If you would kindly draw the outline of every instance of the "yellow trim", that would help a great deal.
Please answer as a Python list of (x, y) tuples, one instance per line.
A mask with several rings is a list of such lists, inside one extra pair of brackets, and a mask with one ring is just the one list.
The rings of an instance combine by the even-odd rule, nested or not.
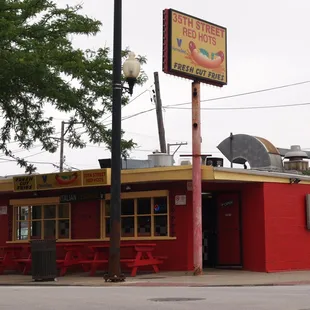
[[(227, 171), (215, 170), (214, 173), (214, 180), (220, 181), (243, 182), (258, 182), (263, 183), (261, 182), (270, 183), (281, 183), (288, 184), (290, 179), (286, 176), (280, 176), (282, 175), (276, 176), (272, 175), (268, 176), (266, 175), (254, 174), (244, 173), (236, 171)], [(300, 180), (302, 181), (298, 184), (310, 184), (310, 180)]]
[[(154, 230), (155, 226), (153, 225), (155, 225), (154, 216), (154, 197), (151, 197), (151, 236), (154, 237)], [(169, 223), (169, 214), (168, 212), (167, 214), (167, 220)], [(168, 204), (169, 200), (167, 196), (168, 201), (167, 202)], [(169, 234), (169, 230), (168, 232), (168, 236), (170, 236)], [(168, 211), (168, 210), (167, 208), (167, 213)]]
[(52, 204), (59, 204), (60, 202), (60, 198), (58, 197), (47, 197), (43, 198), (35, 198), (17, 199), (13, 199), (9, 201), (9, 204), (15, 206), (26, 206), (33, 205)]
[(134, 237), (137, 238), (138, 236), (138, 209), (137, 199), (134, 199)]
[(14, 188), (14, 186), (13, 179), (8, 179), (6, 180), (0, 180), (0, 192), (13, 192)]
[[(122, 183), (131, 184), (138, 183), (172, 181), (192, 181), (192, 165), (188, 166), (180, 166), (164, 167), (140, 169), (123, 170), (121, 176)], [(289, 178), (292, 177), (288, 174), (261, 172), (253, 170), (247, 170), (246, 173), (242, 170), (225, 168), (221, 169), (214, 168), (210, 166), (202, 166), (201, 168), (203, 181), (225, 181), (236, 182), (240, 181), (245, 182), (261, 182), (284, 183), (289, 183)], [(6, 179), (4, 180), (0, 180), (0, 192), (14, 192), (13, 183), (13, 179)], [(111, 185), (111, 169), (106, 169), (107, 179), (107, 184), (102, 184), (102, 186)], [(310, 177), (302, 175), (299, 177), (303, 180), (298, 184), (310, 184)], [(83, 187), (83, 185), (78, 187), (66, 187), (62, 189), (78, 188)], [(98, 172), (103, 170), (98, 168)]]
[[(162, 241), (175, 240), (178, 238), (174, 237), (142, 237), (136, 238), (132, 237), (128, 237), (126, 238), (122, 238), (121, 242), (122, 241), (148, 241), (146, 240), (153, 241)], [(109, 238), (103, 238), (101, 239), (79, 239), (63, 240), (65, 239), (56, 240), (57, 243), (64, 243), (83, 242), (96, 242), (109, 241)], [(23, 240), (19, 241), (7, 241), (6, 244), (21, 244), (19, 243), (25, 244), (29, 243), (29, 240)]]
[[(148, 240), (152, 241), (153, 240), (159, 240), (157, 241), (164, 240), (175, 240), (178, 238), (174, 237), (165, 236), (163, 237), (159, 237), (153, 236), (155, 237), (136, 237), (138, 238), (132, 237), (125, 237), (121, 238), (121, 241), (135, 241)], [(109, 241), (109, 238), (104, 238), (100, 241)]]
[(143, 169), (123, 170), (122, 172), (121, 179), (122, 183), (137, 183), (148, 182), (157, 180), (158, 181), (171, 181), (188, 180), (192, 180), (192, 166), (175, 166), (171, 167), (165, 167), (153, 168)]
[(105, 228), (104, 217), (104, 202), (106, 201), (102, 200), (100, 202), (100, 238), (103, 238), (103, 233)]

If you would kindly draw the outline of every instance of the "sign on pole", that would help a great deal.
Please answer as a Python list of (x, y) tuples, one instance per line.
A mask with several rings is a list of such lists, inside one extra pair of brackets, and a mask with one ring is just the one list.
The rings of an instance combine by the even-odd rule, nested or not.
[(226, 28), (219, 26), (203, 20), (171, 9), (164, 10), (163, 29), (163, 70), (165, 73), (217, 86), (221, 87), (227, 84), (227, 32)]

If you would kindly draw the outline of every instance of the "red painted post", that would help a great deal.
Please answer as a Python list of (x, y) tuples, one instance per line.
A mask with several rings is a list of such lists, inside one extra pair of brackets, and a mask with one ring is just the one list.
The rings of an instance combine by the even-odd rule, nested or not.
[(193, 157), (192, 174), (193, 196), (193, 251), (194, 271), (194, 275), (201, 275), (203, 270), (202, 261), (202, 210), (201, 212), (202, 204), (202, 196), (201, 189), (202, 185), (201, 178), (201, 130), (200, 107), (200, 83), (195, 81), (192, 84), (192, 153)]

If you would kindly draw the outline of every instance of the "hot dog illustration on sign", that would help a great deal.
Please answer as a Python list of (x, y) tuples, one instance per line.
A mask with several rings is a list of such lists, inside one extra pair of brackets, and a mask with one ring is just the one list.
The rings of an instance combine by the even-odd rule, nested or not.
[(223, 63), (224, 59), (224, 52), (220, 51), (216, 53), (211, 53), (211, 56), (210, 53), (206, 50), (201, 48), (198, 50), (194, 42), (190, 41), (189, 45), (189, 49), (191, 54), (191, 58), (199, 65), (205, 68), (212, 69), (217, 68)]
[(55, 178), (58, 184), (63, 185), (67, 185), (72, 183), (78, 178), (78, 174), (76, 172), (70, 175), (63, 175), (57, 174), (56, 173)]

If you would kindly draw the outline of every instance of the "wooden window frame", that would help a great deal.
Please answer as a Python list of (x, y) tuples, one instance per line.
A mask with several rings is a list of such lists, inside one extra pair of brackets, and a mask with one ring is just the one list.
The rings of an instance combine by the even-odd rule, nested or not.
[[(20, 243), (24, 242), (27, 243), (32, 240), (31, 237), (31, 222), (41, 222), (41, 238), (44, 239), (44, 221), (55, 221), (56, 223), (55, 231), (55, 235), (56, 240), (64, 242), (67, 241), (71, 241), (71, 203), (61, 203), (51, 199), (43, 199), (39, 201), (34, 199), (28, 199), (18, 201), (18, 203), (12, 204), (13, 212), (12, 238), (12, 242)], [(18, 240), (17, 237), (17, 224), (21, 222), (28, 222), (28, 239)], [(69, 220), (69, 238), (63, 238), (59, 239), (59, 220)], [(56, 214), (55, 218), (47, 219), (44, 218), (44, 206), (56, 205)], [(18, 220), (17, 215), (17, 210), (22, 207), (27, 207), (29, 216), (27, 220)], [(69, 218), (59, 218), (59, 206), (67, 204), (69, 208)], [(41, 219), (37, 219), (33, 220), (31, 212), (30, 213), (30, 208), (36, 206), (41, 206)]]
[[(170, 211), (169, 190), (160, 190), (158, 191), (153, 191), (133, 192), (121, 193), (121, 199), (134, 199), (134, 237), (121, 237), (121, 240), (155, 240), (176, 239), (170, 236)], [(138, 216), (151, 216), (151, 236), (138, 236)], [(155, 216), (159, 216), (161, 215), (167, 217), (167, 236), (155, 236)], [(105, 201), (111, 199), (111, 194), (105, 194), (105, 200), (101, 200), (101, 240), (107, 240), (111, 239), (105, 235), (106, 230), (106, 226), (105, 205)], [(160, 214), (156, 215), (154, 213), (154, 198), (159, 197), (167, 197), (167, 213)], [(138, 211), (137, 200), (137, 199), (141, 198), (151, 198), (151, 214), (144, 214), (138, 215)]]

